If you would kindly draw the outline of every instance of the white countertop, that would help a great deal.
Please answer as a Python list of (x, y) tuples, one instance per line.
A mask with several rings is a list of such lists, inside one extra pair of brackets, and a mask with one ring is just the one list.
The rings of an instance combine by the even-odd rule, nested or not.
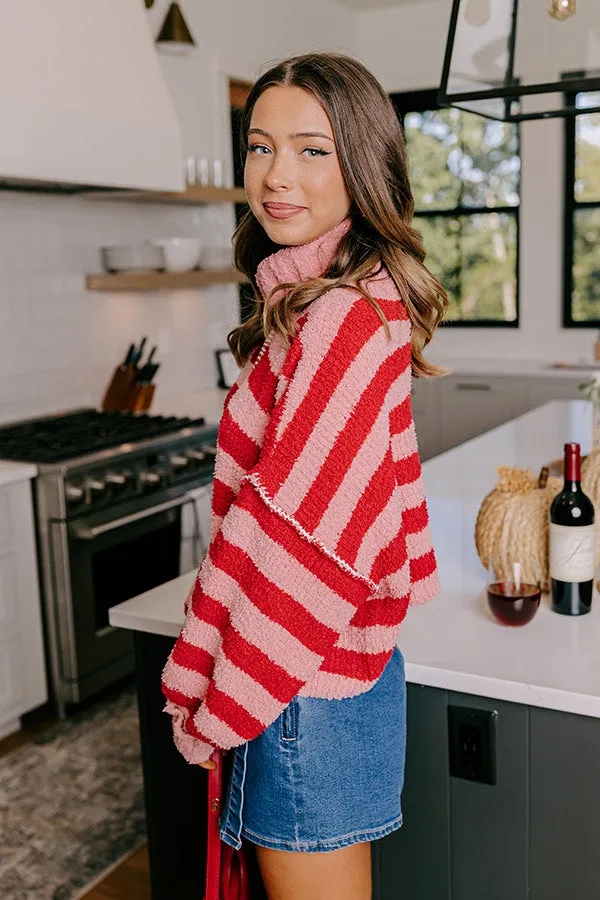
[[(430, 355), (433, 362), (440, 365), (449, 367), (455, 376), (529, 376), (553, 378), (572, 378), (582, 382), (596, 373), (600, 373), (600, 362), (596, 363), (589, 361), (589, 368), (570, 368), (566, 365), (555, 368), (554, 361), (534, 360), (519, 358), (515, 359), (497, 358), (454, 358), (438, 356), (433, 349)], [(575, 365), (577, 361), (570, 361)], [(583, 362), (576, 365), (584, 365)]]
[[(519, 629), (498, 625), (487, 609), (485, 590), (486, 574), (477, 557), (474, 541), (474, 527), (479, 505), (496, 481), (496, 467), (502, 464), (529, 467), (536, 473), (545, 462), (561, 457), (565, 441), (579, 440), (585, 453), (591, 441), (591, 409), (585, 401), (551, 402), (425, 463), (423, 468), (433, 537), (442, 585), (440, 596), (423, 607), (411, 608), (402, 626), (398, 643), (405, 657), (408, 682), (592, 716), (600, 718), (600, 598), (595, 596), (591, 613), (576, 619), (553, 614), (546, 596), (533, 621)], [(183, 603), (196, 575), (194, 571), (109, 610), (110, 623), (119, 627), (177, 637), (183, 622)]]
[(0, 486), (10, 484), (16, 482), (33, 478), (37, 475), (37, 467), (33, 464), (0, 460)]

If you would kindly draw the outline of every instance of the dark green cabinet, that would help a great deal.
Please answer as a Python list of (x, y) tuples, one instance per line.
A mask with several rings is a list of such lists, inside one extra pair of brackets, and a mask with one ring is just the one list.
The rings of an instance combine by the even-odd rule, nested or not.
[[(597, 900), (600, 896), (600, 720), (410, 684), (408, 688), (408, 739), (402, 828), (374, 844), (374, 900)], [(448, 709), (451, 704), (496, 711), (496, 785), (486, 784), (450, 776), (448, 757)]]
[[(408, 734), (402, 827), (372, 844), (373, 874), (373, 900), (596, 900), (600, 897), (600, 720), (411, 684), (408, 688)], [(169, 717), (161, 711), (164, 703), (160, 688), (160, 675), (174, 639), (135, 632), (136, 668), (153, 900), (166, 900), (203, 895), (207, 771), (187, 765), (173, 745)], [(495, 710), (495, 784), (486, 784), (449, 775), (448, 707)], [(251, 870), (252, 900), (266, 900), (252, 843), (243, 842)]]

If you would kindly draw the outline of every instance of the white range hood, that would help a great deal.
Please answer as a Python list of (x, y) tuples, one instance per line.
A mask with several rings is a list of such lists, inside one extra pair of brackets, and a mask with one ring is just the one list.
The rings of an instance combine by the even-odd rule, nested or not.
[(142, 0), (0, 0), (0, 182), (122, 187), (157, 190), (184, 190), (180, 129), (174, 108), (163, 78)]

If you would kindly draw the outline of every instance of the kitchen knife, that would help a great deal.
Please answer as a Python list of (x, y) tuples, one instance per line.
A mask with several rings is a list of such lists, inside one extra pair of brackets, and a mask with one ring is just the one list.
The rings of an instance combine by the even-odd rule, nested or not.
[(131, 343), (128, 350), (125, 360), (122, 364), (122, 368), (126, 368), (133, 360), (134, 353), (135, 349), (135, 344)]
[(146, 363), (139, 371), (134, 382), (137, 384), (150, 384), (161, 364), (150, 364)]
[(135, 367), (139, 367), (138, 366), (148, 337), (144, 336), (141, 341), (139, 348), (135, 354), (133, 359), (133, 363)]

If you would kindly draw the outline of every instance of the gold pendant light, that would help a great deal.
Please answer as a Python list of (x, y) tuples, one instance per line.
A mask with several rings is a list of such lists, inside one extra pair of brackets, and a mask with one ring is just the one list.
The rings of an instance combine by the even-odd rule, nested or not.
[(560, 22), (572, 17), (576, 13), (577, 7), (577, 0), (548, 0), (548, 13), (554, 18)]
[(156, 43), (159, 49), (169, 52), (182, 53), (197, 45), (196, 44), (185, 20), (178, 2), (172, 2), (169, 8), (162, 26), (156, 39)]

